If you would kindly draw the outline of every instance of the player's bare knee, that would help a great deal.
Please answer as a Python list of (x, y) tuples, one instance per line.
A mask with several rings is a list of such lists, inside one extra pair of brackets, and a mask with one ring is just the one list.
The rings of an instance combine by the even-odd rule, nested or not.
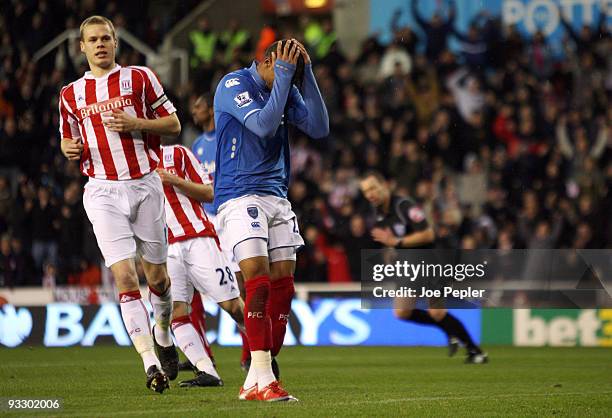
[(131, 258), (114, 263), (110, 267), (116, 285), (119, 292), (137, 291), (139, 289), (138, 278), (133, 260)]
[(409, 309), (403, 308), (401, 309), (394, 309), (394, 315), (396, 318), (405, 320), (409, 319), (412, 313), (412, 309)]
[(166, 290), (169, 286), (170, 282), (165, 265), (154, 265), (150, 264), (148, 268), (145, 269), (145, 275), (149, 286), (157, 291), (162, 292)]
[(295, 269), (295, 261), (291, 260), (283, 260), (281, 261), (277, 261), (270, 264), (270, 276), (271, 280), (274, 280), (289, 276), (293, 276)]
[(237, 298), (230, 300), (219, 303), (222, 309), (224, 309), (231, 316), (236, 320), (240, 318), (241, 322), (244, 315), (244, 304), (241, 298)]
[(113, 273), (116, 285), (120, 292), (122, 292), (138, 290), (138, 277), (135, 271), (131, 270), (124, 270)]
[(267, 260), (267, 257), (255, 257), (247, 259), (240, 262), (240, 267), (246, 281), (252, 278), (256, 277), (265, 276), (269, 276), (270, 272)]
[(167, 277), (168, 276), (162, 275), (158, 276), (156, 276), (147, 279), (147, 282), (150, 287), (159, 292), (163, 292), (167, 289), (169, 285), (169, 281)]

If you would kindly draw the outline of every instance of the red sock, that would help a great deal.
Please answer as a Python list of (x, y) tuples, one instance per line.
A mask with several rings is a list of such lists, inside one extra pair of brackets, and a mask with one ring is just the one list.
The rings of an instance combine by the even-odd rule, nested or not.
[(271, 355), (276, 356), (279, 352), (283, 344), (289, 317), (291, 310), (291, 303), (295, 292), (294, 287), (294, 280), (293, 276), (287, 276), (271, 282), (270, 311), (270, 315), (272, 323), (272, 346)]
[(242, 339), (242, 348), (241, 363), (245, 362), (251, 358), (250, 349), (248, 342), (247, 334), (241, 331), (240, 330), (240, 334)]
[(246, 298), (245, 307), (245, 325), (249, 346), (252, 351), (266, 351), (271, 349), (272, 335), (269, 311), (270, 280), (268, 276), (259, 276), (245, 281)]
[(198, 291), (194, 291), (194, 293), (191, 305), (191, 312), (189, 316), (192, 324), (203, 341), (204, 347), (209, 357), (212, 359), (214, 358), (211, 348), (206, 336), (206, 315), (200, 293)]

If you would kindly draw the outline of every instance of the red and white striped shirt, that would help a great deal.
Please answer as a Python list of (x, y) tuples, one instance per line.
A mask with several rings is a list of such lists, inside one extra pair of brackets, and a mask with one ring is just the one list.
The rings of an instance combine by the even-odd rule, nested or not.
[(84, 175), (99, 179), (118, 180), (137, 179), (154, 170), (159, 162), (160, 144), (159, 136), (140, 131), (124, 132), (120, 133), (111, 131), (103, 125), (102, 115), (110, 115), (113, 109), (122, 109), (128, 114), (139, 118), (154, 119), (170, 115), (176, 111), (174, 105), (169, 101), (157, 76), (148, 67), (134, 66), (122, 67), (116, 64), (114, 69), (103, 77), (96, 78), (89, 71), (80, 79), (62, 88), (59, 101), (60, 121), (60, 136), (65, 139), (80, 139), (84, 146), (79, 168)]
[[(168, 240), (170, 244), (176, 242), (198, 237), (213, 237), (218, 241), (216, 232), (213, 225), (208, 219), (200, 202), (186, 195), (177, 187), (165, 184), (164, 189), (166, 199), (165, 208), (168, 231)], [(177, 145), (162, 147), (163, 156), (160, 166), (169, 172), (182, 178), (200, 184), (211, 184), (210, 176), (206, 175), (194, 154), (184, 146)]]

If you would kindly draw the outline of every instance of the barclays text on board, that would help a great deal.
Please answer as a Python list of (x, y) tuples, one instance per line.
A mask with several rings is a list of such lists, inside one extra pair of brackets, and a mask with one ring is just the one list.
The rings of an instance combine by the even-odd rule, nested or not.
[[(287, 345), (340, 345), (344, 346), (361, 345), (445, 345), (445, 335), (436, 329), (401, 322), (394, 318), (392, 310), (361, 310), (361, 300), (356, 298), (320, 298), (308, 303), (300, 300), (293, 300), (290, 324), (285, 341)], [(8, 305), (0, 306), (0, 346), (15, 347), (26, 345), (43, 345), (48, 347), (81, 346), (91, 346), (101, 344), (114, 344), (127, 347), (131, 343), (122, 322), (119, 307), (113, 303), (87, 306), (68, 303), (55, 303), (40, 307), (19, 307)], [(207, 322), (209, 326), (207, 333), (210, 342), (226, 346), (241, 345), (241, 338), (232, 319), (215, 304), (206, 303), (205, 308), (208, 314)], [(459, 310), (453, 311), (466, 325), (473, 335), (480, 336), (480, 314), (478, 310)]]

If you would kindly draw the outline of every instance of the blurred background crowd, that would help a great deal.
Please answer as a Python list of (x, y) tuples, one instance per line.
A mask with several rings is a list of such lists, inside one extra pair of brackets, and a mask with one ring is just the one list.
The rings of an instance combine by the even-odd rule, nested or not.
[[(398, 12), (391, 21), (393, 40), (383, 45), (375, 34), (366, 40), (354, 59), (344, 53), (330, 18), (276, 20), (256, 34), (245, 30), (237, 20), (228, 21), (224, 31), (214, 31), (205, 16), (188, 36), (191, 43), (189, 84), (165, 87), (179, 111), (183, 127), (182, 142), (189, 146), (200, 132), (190, 121), (190, 106), (199, 93), (213, 92), (217, 82), (226, 72), (246, 66), (277, 38), (295, 37), (305, 41), (313, 60), (316, 77), (330, 114), (331, 132), (328, 140), (313, 140), (292, 132), (292, 180), (289, 195), (306, 243), (298, 258), (296, 281), (359, 281), (360, 250), (379, 247), (370, 237), (365, 220), (371, 209), (359, 192), (359, 179), (368, 169), (382, 172), (397, 195), (411, 196), (421, 204), (436, 232), (436, 246), (444, 248), (611, 248), (612, 244), (612, 39), (603, 20), (575, 30), (567, 24), (563, 54), (554, 54), (541, 33), (529, 38), (484, 12), (477, 16), (466, 33), (456, 30), (452, 4), (430, 18), (420, 16), (417, 2), (410, 3), (417, 26), (400, 27)], [(65, 28), (77, 28), (86, 15), (103, 14), (153, 47), (157, 45), (168, 30), (198, 2), (168, 2), (162, 14), (152, 6), (144, 11), (138, 2), (94, 1), (0, 1), (3, 12), (0, 21), (0, 286), (72, 284), (95, 285), (101, 281), (101, 258), (82, 206), (82, 187), (86, 180), (59, 152), (57, 99), (60, 88), (80, 76), (88, 68), (75, 40), (35, 63), (32, 57), (37, 50)], [(144, 64), (144, 57), (122, 44), (117, 61), (122, 65)], [(453, 53), (447, 44), (453, 39), (460, 45)]]

